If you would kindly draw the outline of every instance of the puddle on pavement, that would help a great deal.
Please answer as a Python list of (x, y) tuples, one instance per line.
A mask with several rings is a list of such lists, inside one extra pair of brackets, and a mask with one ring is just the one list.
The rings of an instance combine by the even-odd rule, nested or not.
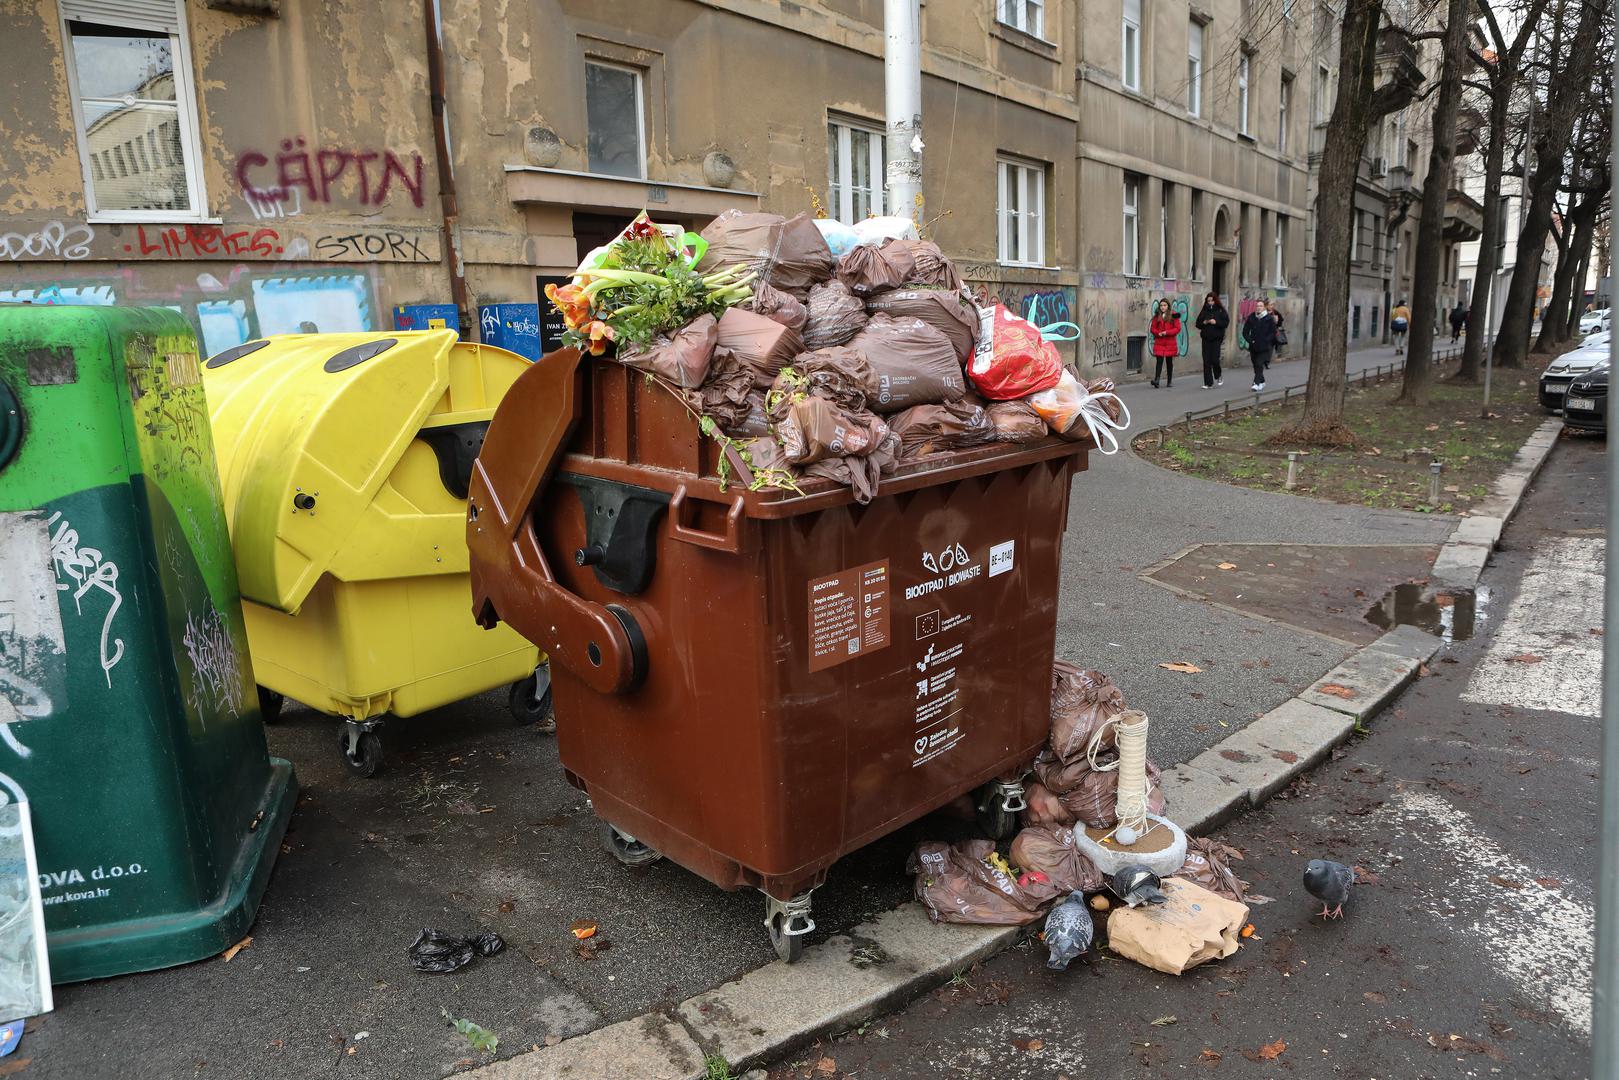
[(1406, 583), (1396, 586), (1366, 612), (1365, 619), (1385, 631), (1400, 625), (1411, 625), (1441, 637), (1446, 643), (1469, 640), (1487, 620), (1489, 589), (1447, 589), (1425, 584)]

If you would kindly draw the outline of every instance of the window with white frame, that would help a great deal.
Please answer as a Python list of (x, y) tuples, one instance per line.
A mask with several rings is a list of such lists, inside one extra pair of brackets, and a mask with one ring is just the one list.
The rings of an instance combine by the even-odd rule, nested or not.
[(1274, 282), (1279, 286), (1285, 285), (1285, 253), (1288, 218), (1278, 214), (1275, 224), (1274, 249), (1273, 253), (1274, 273)]
[(998, 159), (998, 243), (999, 261), (1004, 264), (1038, 266), (1045, 266), (1044, 245), (1045, 164), (1003, 157)]
[(1169, 183), (1163, 183), (1161, 187), (1160, 218), (1160, 243), (1159, 252), (1160, 256), (1159, 275), (1162, 279), (1171, 277), (1170, 236), (1170, 213), (1175, 201), (1175, 186)]
[(1333, 104), (1331, 97), (1331, 70), (1327, 65), (1323, 64), (1318, 66), (1316, 77), (1315, 110), (1315, 124), (1322, 125), (1327, 123), (1331, 115)]
[(1201, 116), (1202, 102), (1204, 25), (1196, 20), (1190, 20), (1188, 29), (1187, 111), (1191, 116)]
[(1188, 215), (1189, 233), (1189, 245), (1188, 276), (1194, 279), (1198, 277), (1199, 238), (1198, 227), (1201, 200), (1201, 193), (1194, 190), (1189, 192), (1189, 211)]
[(1356, 208), (1353, 215), (1353, 228), (1351, 236), (1350, 255), (1350, 262), (1360, 262), (1362, 245), (1361, 238), (1365, 228), (1365, 212)]
[(642, 72), (635, 68), (591, 59), (586, 62), (587, 159), (590, 173), (641, 179), (645, 174), (645, 135)]
[(1126, 275), (1139, 276), (1141, 271), (1140, 258), (1140, 217), (1142, 178), (1126, 173), (1123, 188), (1123, 271)]
[(885, 136), (879, 128), (841, 119), (828, 121), (829, 200), (832, 216), (845, 224), (851, 225), (869, 216), (882, 214), (885, 177)]
[(1283, 74), (1279, 88), (1279, 107), (1278, 152), (1286, 153), (1288, 146), (1289, 124), (1291, 112), (1291, 102), (1293, 87), (1293, 76)]
[(1045, 0), (998, 0), (998, 18), (1000, 22), (1038, 38), (1044, 38), (1043, 20)]
[(1250, 135), (1250, 88), (1251, 56), (1245, 52), (1239, 56), (1237, 78), (1238, 130), (1241, 135)]
[(61, 0), (68, 77), (90, 216), (96, 220), (148, 221), (202, 218), (206, 211), (194, 93), (182, 0)]
[(1133, 91), (1141, 90), (1141, 70), (1142, 0), (1122, 0), (1122, 43), (1121, 74), (1123, 85)]

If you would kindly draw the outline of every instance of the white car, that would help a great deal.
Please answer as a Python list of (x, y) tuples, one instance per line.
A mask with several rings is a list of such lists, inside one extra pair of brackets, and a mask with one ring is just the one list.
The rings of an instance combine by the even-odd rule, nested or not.
[(1599, 331), (1609, 330), (1611, 317), (1611, 309), (1604, 308), (1587, 313), (1581, 317), (1579, 326), (1582, 334), (1588, 334)]
[(1589, 333), (1582, 341), (1581, 348), (1596, 347), (1606, 347), (1610, 344), (1611, 334), (1610, 328)]
[(1542, 374), (1539, 384), (1539, 403), (1549, 411), (1560, 411), (1570, 383), (1608, 361), (1610, 354), (1608, 344), (1597, 346), (1584, 345), (1560, 356), (1550, 364)]

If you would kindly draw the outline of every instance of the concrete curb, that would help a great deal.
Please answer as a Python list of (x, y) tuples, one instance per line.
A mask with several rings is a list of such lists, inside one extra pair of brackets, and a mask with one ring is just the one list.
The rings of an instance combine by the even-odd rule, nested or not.
[(1477, 506), (1472, 514), (1460, 520), (1441, 550), (1434, 564), (1432, 576), (1435, 583), (1449, 588), (1468, 589), (1474, 588), (1505, 527), (1520, 506), (1528, 487), (1548, 459), (1563, 427), (1562, 419), (1550, 418), (1532, 433), (1520, 449), (1509, 466), (1493, 483), (1491, 495)]
[[(776, 1059), (827, 1033), (845, 1030), (914, 998), (975, 963), (1018, 942), (1026, 927), (976, 927), (930, 924), (920, 904), (909, 903), (810, 948), (796, 965), (772, 963), (662, 1012), (652, 1012), (461, 1075), (486, 1080), (703, 1080), (706, 1057), (722, 1057), (735, 1073)], [(1190, 834), (1204, 834), (1264, 802), (1320, 762), (1396, 698), (1442, 646), (1441, 638), (1401, 625), (1351, 655), (1304, 691), (1194, 758), (1165, 771), (1163, 787), (1170, 796), (1169, 815)], [(1434, 579), (1452, 587), (1473, 587), (1491, 550), (1556, 441), (1562, 421), (1550, 419), (1529, 438), (1478, 513), (1462, 520), (1440, 553), (1448, 578), (1435, 563)]]

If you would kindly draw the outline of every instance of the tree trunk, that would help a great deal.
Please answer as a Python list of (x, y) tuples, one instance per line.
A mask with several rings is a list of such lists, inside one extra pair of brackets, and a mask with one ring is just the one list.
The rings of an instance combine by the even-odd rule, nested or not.
[(1490, 137), (1486, 148), (1482, 230), (1469, 305), (1467, 328), (1462, 363), (1453, 381), (1465, 383), (1477, 383), (1493, 313), (1493, 285), (1499, 265), (1499, 245), (1505, 222), (1500, 211), (1500, 196), (1511, 91), (1511, 73), (1503, 70), (1490, 103), (1489, 131)]
[(1586, 230), (1582, 252), (1574, 279), (1574, 288), (1566, 328), (1565, 340), (1573, 340), (1581, 337), (1579, 324), (1584, 312), (1585, 283), (1588, 279), (1594, 238), (1594, 228)]
[(1420, 406), (1426, 404), (1433, 375), (1432, 351), (1438, 310), (1445, 211), (1451, 184), (1455, 152), (1454, 131), (1461, 94), (1463, 73), (1467, 60), (1467, 36), (1472, 0), (1449, 0), (1439, 89), (1432, 122), (1432, 139), (1417, 236), (1412, 291), (1412, 316), (1409, 331), (1400, 403)]
[(1537, 165), (1525, 196), (1526, 205), (1517, 245), (1517, 259), (1503, 308), (1500, 333), (1493, 352), (1496, 365), (1516, 369), (1525, 364), (1543, 248), (1550, 229), (1555, 200), (1576, 116), (1590, 89), (1595, 56), (1607, 2), (1584, 2), (1576, 34), (1567, 52), (1567, 64), (1553, 71), (1542, 125), (1538, 127), (1534, 150)]
[(1567, 338), (1567, 324), (1572, 284), (1579, 260), (1577, 245), (1580, 234), (1571, 214), (1564, 222), (1569, 234), (1565, 238), (1554, 273), (1552, 295), (1542, 315), (1541, 327), (1534, 346), (1534, 352), (1553, 352)]
[(1375, 85), (1378, 38), (1383, 11), (1382, 0), (1345, 0), (1338, 61), (1339, 87), (1327, 129), (1320, 167), (1316, 209), (1316, 283), (1310, 334), (1312, 356), (1304, 415), (1298, 428), (1284, 434), (1295, 440), (1330, 445), (1354, 441), (1343, 422), (1350, 280), (1350, 254), (1354, 194), (1358, 165), (1372, 122), (1400, 105)]

